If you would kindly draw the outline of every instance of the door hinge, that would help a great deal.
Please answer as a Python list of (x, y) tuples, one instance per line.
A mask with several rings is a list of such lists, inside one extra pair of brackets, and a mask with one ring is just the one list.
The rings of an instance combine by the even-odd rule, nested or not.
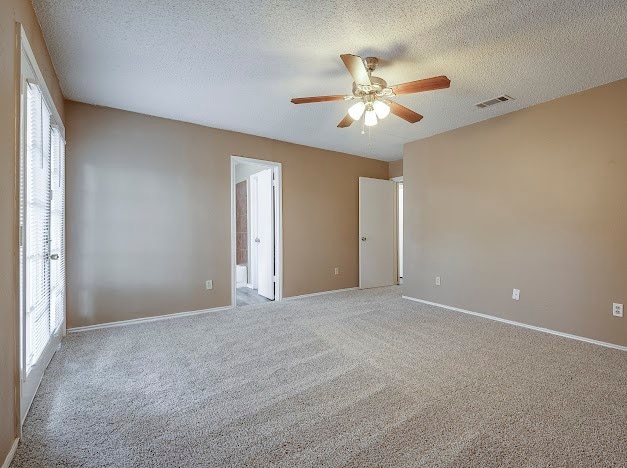
[(273, 277), (273, 281), (275, 284), (278, 280), (276, 275), (274, 275)]
[(25, 226), (21, 225), (19, 227), (19, 246), (22, 247), (24, 246), (24, 227)]

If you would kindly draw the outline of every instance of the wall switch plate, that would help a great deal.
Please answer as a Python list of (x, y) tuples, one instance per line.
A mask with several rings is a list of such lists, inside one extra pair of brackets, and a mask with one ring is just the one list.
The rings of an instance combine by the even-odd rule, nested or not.
[(207, 280), (206, 283), (206, 290), (212, 290), (213, 288), (213, 280)]
[(334, 273), (335, 275), (339, 275), (339, 267), (335, 267)]
[(520, 296), (520, 290), (518, 289), (513, 289), (512, 295), (512, 299), (517, 300), (519, 300)]
[(613, 303), (613, 316), (618, 317), (623, 317), (623, 304)]
[(441, 284), (441, 278), (440, 276), (436, 276), (435, 281), (436, 286), (440, 286)]

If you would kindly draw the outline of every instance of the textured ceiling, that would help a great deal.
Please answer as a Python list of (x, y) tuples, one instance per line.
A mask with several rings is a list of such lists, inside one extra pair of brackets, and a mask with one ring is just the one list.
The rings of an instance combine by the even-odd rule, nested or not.
[[(623, 78), (627, 77), (627, 2), (623, 0), (556, 0), (504, 1), (472, 0), (393, 0), (386, 2), (339, 0), (296, 1), (286, 0), (244, 1), (177, 0), (33, 0), (66, 98), (302, 144), (389, 160), (401, 158), (404, 143)], [(339, 130), (336, 125), (346, 113), (348, 102), (332, 102), (296, 106), (290, 103), (291, 97), (349, 93), (352, 82), (339, 57), (341, 53), (378, 56), (383, 62), (375, 74), (394, 84), (444, 74), (452, 80), (451, 89), (398, 97), (396, 101), (424, 115), (423, 121), (413, 125), (391, 116), (372, 129), (370, 136), (360, 134), (361, 125)], [(474, 103), (502, 94), (512, 95), (517, 100), (480, 110)]]

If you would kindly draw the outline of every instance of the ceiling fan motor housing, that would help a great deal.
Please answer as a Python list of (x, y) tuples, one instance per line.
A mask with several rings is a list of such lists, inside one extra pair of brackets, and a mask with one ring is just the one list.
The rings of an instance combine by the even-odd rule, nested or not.
[(369, 95), (374, 95), (382, 93), (385, 89), (389, 89), (386, 81), (379, 77), (374, 76), (370, 76), (371, 85), (360, 85), (353, 82), (353, 95), (357, 97), (361, 97)]

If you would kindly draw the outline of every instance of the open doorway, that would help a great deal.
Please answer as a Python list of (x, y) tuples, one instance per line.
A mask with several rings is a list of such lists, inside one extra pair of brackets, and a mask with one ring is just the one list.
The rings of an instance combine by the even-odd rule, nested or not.
[(232, 232), (232, 300), (234, 305), (238, 307), (254, 304), (282, 300), (282, 271), (281, 164), (272, 162), (233, 156), (231, 159), (232, 187), (232, 206), (231, 210)]

